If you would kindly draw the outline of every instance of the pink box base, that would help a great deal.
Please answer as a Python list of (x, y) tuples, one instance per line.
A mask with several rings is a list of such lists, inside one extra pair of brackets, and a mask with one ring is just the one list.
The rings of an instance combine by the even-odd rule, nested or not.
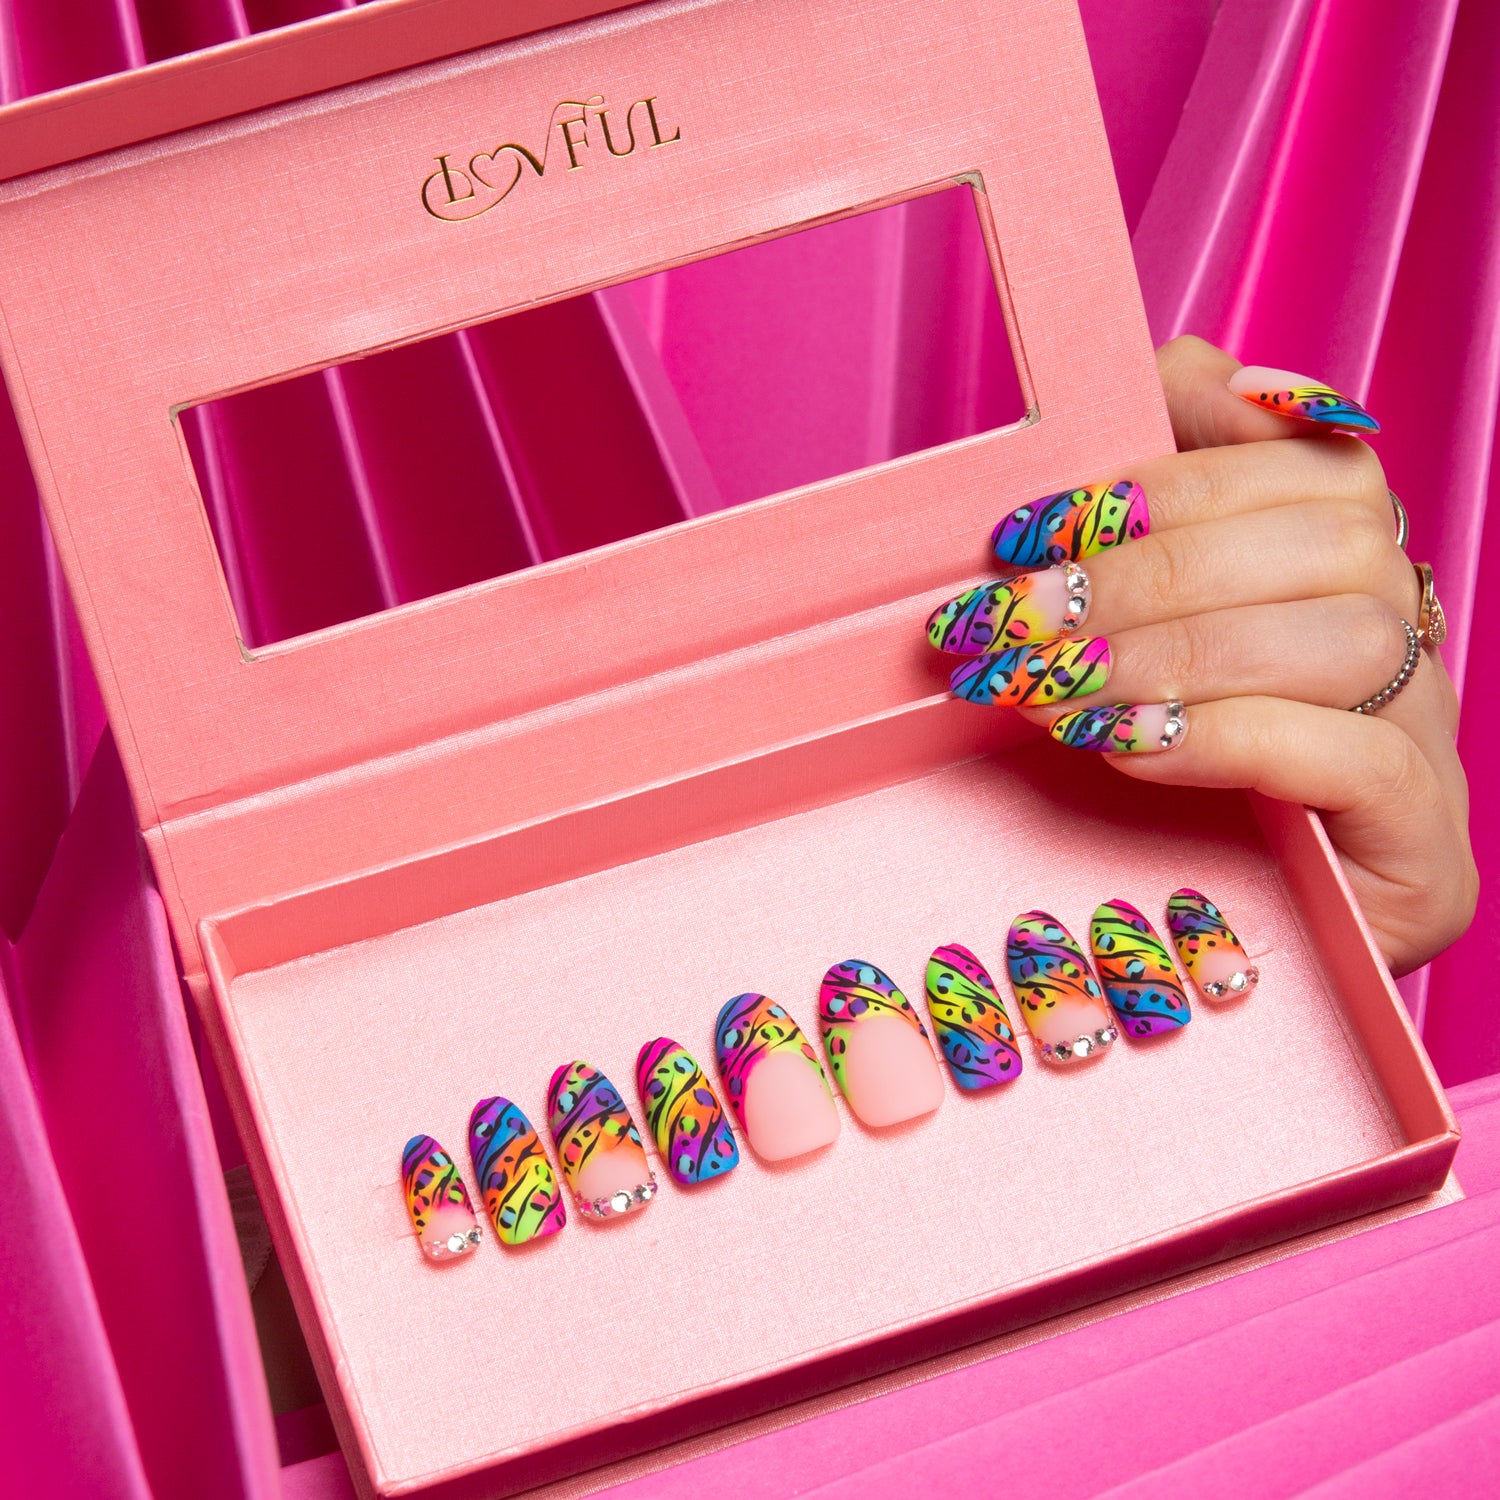
[[(471, 1474), (476, 1493), (504, 1493), (1051, 1315), (1084, 1301), (1439, 1188), (1457, 1137), (1429, 1097), (1420, 1052), (1400, 1042), (1399, 1005), (1372, 957), (1340, 939), (1335, 869), (1301, 857), (1300, 893), (1282, 873), (1307, 817), (1267, 808), (1263, 824), (1243, 796), (1130, 790), (1102, 762), (1058, 756), (1009, 723), (999, 753), (973, 754), (1001, 717), (941, 700), (403, 867), (206, 924), (218, 1019), (249, 1102), (266, 1198), (282, 1205), (344, 1436), (375, 1493), (398, 1494)], [(963, 940), (1001, 974), (1010, 917), (1040, 904), (1082, 933), (1097, 902), (1121, 894), (1158, 917), (1173, 888), (1199, 884), (1226, 907), (1265, 977), (1246, 1002), (1198, 1009), (1181, 1036), (1133, 1044), (1078, 1072), (1050, 1071), (1031, 1050), (1017, 1084), (975, 1098), (950, 1087), (938, 1114), (911, 1126), (871, 1133), (850, 1117), (831, 1151), (774, 1168), (750, 1158), (729, 1180), (692, 1194), (670, 1186), (642, 1219), (603, 1229), (575, 1221), (560, 1238), (514, 1255), (489, 1240), (469, 1262), (434, 1272), (411, 1245), (396, 1170), (401, 1142), (419, 1130), (444, 1140), (467, 1168), (464, 1125), (474, 1099), (503, 1091), (541, 1121), (546, 1081), (556, 1064), (579, 1055), (605, 1069), (636, 1108), (632, 1061), (642, 1041), (669, 1033), (708, 1063), (718, 1005), (747, 987), (773, 994), (813, 1033), (817, 981), (828, 964), (856, 954), (882, 964), (913, 997), (932, 946)], [(463, 908), (405, 927), (390, 919), (444, 905)], [(571, 1441), (612, 1427), (608, 1452)], [(1344, 973), (1318, 956), (1342, 948)]]

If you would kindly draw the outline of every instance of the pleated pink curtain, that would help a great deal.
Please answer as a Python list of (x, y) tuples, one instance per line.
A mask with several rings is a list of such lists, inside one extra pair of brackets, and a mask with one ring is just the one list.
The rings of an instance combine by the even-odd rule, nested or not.
[[(116, 1497), (273, 1496), (281, 1491), (276, 1449), (208, 1117), (215, 1082), (201, 1083), (159, 907), (139, 857), (122, 780), (9, 409), (0, 406), (0, 721), (0, 983), (0, 1189), (11, 1209), (0, 1235), (1, 1463), (20, 1493)], [(1500, 500), (1490, 506), (1500, 354), (1500, 7), (1477, 0), (1344, 0), (1087, 0), (1082, 6), (1153, 330), (1159, 339), (1193, 330), (1250, 360), (1301, 369), (1368, 398), (1386, 426), (1377, 447), (1413, 518), (1413, 554), (1433, 562), (1451, 625), (1445, 655), (1464, 692), (1462, 742), (1473, 776), (1475, 837), (1483, 872), (1499, 869), (1500, 797), (1485, 761), (1500, 725), (1478, 651), (1500, 623), (1483, 581), (1500, 578)], [(228, 573), (253, 634), (289, 634), (604, 539), (537, 528), (524, 496), (560, 483), (554, 451), (513, 437), (524, 400), (494, 342), (474, 334), (385, 375), (310, 376), (276, 410), (189, 428)], [(577, 314), (611, 352), (614, 410), (652, 477), (619, 527), (640, 528), (733, 502), (738, 434), (696, 383), (714, 319), (734, 313), (731, 273), (654, 292), (602, 295)], [(321, 0), (0, 0), (0, 98), (10, 100), (338, 8)], [(972, 313), (956, 323), (940, 409), (915, 423), (902, 399), (903, 343), (891, 337), (862, 394), (880, 420), (829, 430), (827, 461), (860, 462), (996, 418), (989, 396), (1000, 379)], [(1488, 1020), (1500, 943), (1500, 902), (1487, 892), (1472, 933), (1405, 988), (1442, 1076), (1451, 1084), (1500, 1071), (1500, 1032)], [(249, 493), (285, 460), (338, 500), (328, 532), (304, 540), (340, 558), (335, 593), (297, 547), (256, 581), (286, 532), (255, 533)], [(469, 436), (441, 505), (414, 507), (411, 445), (399, 440), (434, 399), (467, 404)], [(347, 1494), (336, 1461), (295, 1473), (289, 1493)], [(801, 311), (808, 326), (870, 315), (826, 299)], [(946, 243), (915, 228), (900, 248), (918, 266)], [(100, 1188), (104, 1170), (139, 1188), (137, 1199)], [(910, 277), (902, 305), (920, 309), (921, 277)], [(236, 1159), (232, 1132), (219, 1132), (224, 1165)], [(1278, 1334), (1295, 1351), (1297, 1320)]]

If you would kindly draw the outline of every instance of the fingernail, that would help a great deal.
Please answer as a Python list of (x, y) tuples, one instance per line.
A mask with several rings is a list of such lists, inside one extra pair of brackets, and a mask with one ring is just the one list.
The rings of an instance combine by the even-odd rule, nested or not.
[(1045, 1059), (1059, 1064), (1086, 1058), (1107, 1048), (1119, 1034), (1101, 990), (1077, 941), (1057, 919), (1044, 911), (1031, 911), (1016, 918), (1010, 929), (1007, 957), (1011, 983), (1029, 1028)]
[(1104, 992), (1128, 1036), (1145, 1037), (1179, 1029), (1191, 1021), (1191, 1010), (1165, 945), (1144, 915), (1128, 901), (1118, 899), (1101, 904), (1093, 916), (1090, 942)]
[(822, 1066), (802, 1031), (782, 1006), (759, 994), (746, 993), (729, 1000), (720, 1011), (716, 1026), (716, 1049), (719, 1070), (730, 1104), (756, 1153), (769, 1162), (788, 1159), (833, 1143), (839, 1134), (840, 1122)]
[(1168, 903), (1169, 928), (1183, 967), (1202, 993), (1208, 998), (1219, 999), (1244, 994), (1254, 987), (1259, 978), (1258, 969), (1251, 965), (1242, 946), (1216, 906), (1199, 892), (1184, 887), (1174, 893)]
[(978, 1090), (1019, 1077), (1024, 1065), (1005, 1008), (992, 979), (975, 955), (963, 945), (949, 944), (934, 950), (926, 970), (926, 996), (940, 1045), (953, 1079), (963, 1090)]
[(1084, 623), (1091, 600), (1091, 585), (1086, 571), (1075, 562), (972, 589), (943, 605), (930, 616), (927, 625), (928, 639), (937, 650), (964, 655), (988, 654), (1073, 633)]
[(720, 1102), (695, 1060), (671, 1038), (660, 1038), (643, 1046), (637, 1059), (637, 1082), (658, 1151), (676, 1182), (691, 1185), (725, 1175), (739, 1163), (739, 1152)]
[(1108, 678), (1111, 658), (1109, 644), (1105, 637), (1065, 638), (1028, 647), (1016, 647), (965, 662), (950, 675), (951, 692), (974, 704), (1002, 706), (1043, 705), (1099, 691)]
[(479, 1100), (470, 1115), (469, 1134), (471, 1156), (485, 1209), (502, 1244), (515, 1246), (556, 1233), (565, 1226), (566, 1212), (556, 1177), (534, 1128), (522, 1110), (509, 1100), (498, 1096)]
[(656, 1180), (649, 1167), (640, 1136), (618, 1091), (605, 1075), (582, 1061), (561, 1065), (551, 1077), (548, 1092), (549, 1123), (565, 1177), (584, 1216), (601, 1219), (620, 1215), (647, 1205), (657, 1192)]
[(1128, 753), (1158, 751), (1174, 748), (1186, 734), (1187, 722), (1183, 703), (1175, 700), (1165, 704), (1133, 705), (1109, 705), (1062, 714), (1047, 727), (1053, 739), (1073, 748), (1113, 753)]
[(481, 1239), (481, 1232), (465, 1184), (454, 1161), (437, 1140), (427, 1135), (416, 1135), (407, 1142), (402, 1153), (401, 1170), (408, 1212), (423, 1254), (433, 1261), (448, 1261), (471, 1252)]
[(1362, 433), (1378, 433), (1381, 425), (1360, 403), (1315, 380), (1287, 371), (1268, 367), (1246, 366), (1237, 371), (1228, 381), (1230, 392), (1267, 410), (1327, 426)]
[(1079, 560), (1149, 533), (1149, 512), (1145, 492), (1134, 481), (1121, 481), (1052, 494), (1022, 506), (997, 524), (990, 540), (1000, 562), (1023, 568), (1039, 568)]
[(821, 983), (819, 1004), (824, 1042), (836, 1080), (855, 1114), (866, 1125), (877, 1127), (899, 1123), (933, 1112), (942, 1100), (942, 1081), (921, 1021), (905, 996), (882, 970), (862, 960), (849, 960), (830, 967)]

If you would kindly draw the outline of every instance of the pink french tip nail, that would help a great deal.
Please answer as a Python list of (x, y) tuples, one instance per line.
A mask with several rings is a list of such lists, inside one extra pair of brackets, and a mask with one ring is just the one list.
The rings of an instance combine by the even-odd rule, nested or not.
[(854, 1112), (864, 1124), (874, 1127), (891, 1125), (932, 1113), (942, 1101), (942, 1078), (921, 1021), (903, 994), (885, 972), (862, 960), (849, 960), (829, 968), (820, 989), (820, 1012), (825, 1046), (836, 1080)]
[(401, 1171), (407, 1210), (424, 1256), (435, 1262), (445, 1262), (466, 1255), (478, 1245), (482, 1234), (465, 1184), (453, 1157), (430, 1135), (416, 1135), (407, 1142), (402, 1152)]
[(812, 1046), (785, 1008), (762, 994), (748, 993), (731, 998), (722, 1008), (716, 1022), (716, 1048), (718, 1067), (730, 1104), (756, 1153), (766, 1161), (786, 1160), (830, 1145), (840, 1134), (840, 1122), (823, 1069)]
[(1329, 427), (1357, 433), (1378, 434), (1381, 425), (1359, 402), (1316, 380), (1288, 371), (1268, 367), (1246, 366), (1235, 373), (1227, 383), (1232, 393), (1267, 410)]

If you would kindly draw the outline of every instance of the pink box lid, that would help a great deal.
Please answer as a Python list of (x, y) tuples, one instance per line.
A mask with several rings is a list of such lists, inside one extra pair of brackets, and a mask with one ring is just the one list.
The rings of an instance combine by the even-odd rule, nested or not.
[[(1070, 0), (1015, 8), (1000, 27), (984, 0), (956, 0), (931, 13), (854, 0), (745, 6), (702, 0), (630, 9), (19, 179), (0, 187), (4, 366), (189, 974), (202, 972), (195, 925), (205, 915), (919, 699), (934, 689), (914, 622), (933, 593), (974, 576), (994, 516), (1060, 483), (1102, 475), (1171, 443), (1077, 12)], [(973, 184), (1031, 415), (1024, 423), (253, 652), (243, 647), (174, 411), (179, 407), (958, 181)], [(654, 98), (667, 141), (625, 159), (528, 179), (494, 213), (448, 223), (423, 204), (438, 156), (493, 172), (497, 140), (544, 145), (559, 103), (582, 93), (620, 103)]]

